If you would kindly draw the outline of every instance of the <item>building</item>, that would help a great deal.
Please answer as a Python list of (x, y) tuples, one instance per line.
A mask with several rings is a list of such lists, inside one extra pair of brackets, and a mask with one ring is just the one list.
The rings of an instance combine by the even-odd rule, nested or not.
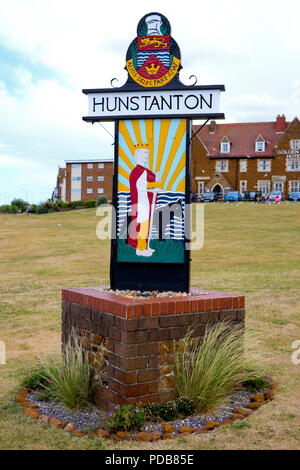
[[(198, 194), (208, 191), (224, 194), (228, 190), (236, 190), (240, 192), (260, 190), (264, 194), (268, 194), (273, 190), (281, 190), (286, 199), (290, 191), (300, 191), (300, 122), (296, 116), (292, 122), (287, 122), (284, 115), (278, 115), (275, 122), (264, 122), (224, 124), (212, 121), (200, 130), (200, 126), (193, 125), (194, 136), (192, 140), (191, 163), (191, 186), (192, 192)], [(112, 201), (112, 195), (114, 164), (113, 159), (99, 159), (97, 160), (66, 160), (66, 168), (59, 168), (56, 187), (53, 193), (55, 199), (62, 199), (70, 202), (78, 200), (86, 201), (91, 199), (96, 200), (101, 194), (105, 194)]]
[(54, 189), (52, 196), (52, 200), (55, 202), (58, 200), (63, 200), (65, 203), (66, 199), (66, 168), (64, 168), (58, 167), (58, 173), (57, 177), (56, 186)]
[(98, 197), (105, 194), (110, 202), (112, 199), (113, 175), (113, 168), (114, 164), (112, 159), (98, 159), (96, 160), (65, 160), (66, 168), (59, 168), (56, 187), (53, 192), (53, 200), (61, 199), (69, 202), (78, 201), (97, 200)]
[(191, 169), (192, 191), (199, 194), (209, 190), (223, 194), (228, 190), (237, 190), (241, 192), (248, 190), (253, 191), (260, 190), (264, 194), (268, 194), (273, 190), (281, 190), (286, 198), (291, 190), (300, 190), (300, 122), (296, 116), (292, 122), (286, 122), (285, 115), (278, 116), (274, 122), (239, 123), (229, 124), (220, 124), (212, 121), (200, 130), (200, 126), (193, 126), (194, 134), (199, 130), (192, 141)]

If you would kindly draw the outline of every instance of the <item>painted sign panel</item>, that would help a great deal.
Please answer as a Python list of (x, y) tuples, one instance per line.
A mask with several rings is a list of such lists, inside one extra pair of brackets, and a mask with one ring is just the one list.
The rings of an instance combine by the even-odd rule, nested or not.
[(175, 40), (170, 36), (171, 32), (170, 23), (164, 15), (157, 13), (151, 13), (146, 15), (139, 21), (137, 29), (137, 36), (129, 46), (126, 58), (126, 67), (129, 74), (133, 81), (144, 87), (160, 87), (167, 84), (177, 75), (180, 68), (180, 50)]
[(119, 120), (118, 143), (118, 161), (117, 230), (118, 234), (117, 249), (117, 262), (184, 263), (184, 229), (186, 170), (187, 119), (142, 119), (140, 120)]
[(219, 112), (220, 93), (225, 90), (224, 85), (196, 85), (197, 79), (193, 76), (193, 84), (184, 85), (178, 76), (182, 67), (180, 50), (171, 33), (169, 20), (159, 12), (152, 12), (143, 16), (137, 25), (137, 35), (128, 47), (125, 67), (128, 73), (126, 82), (120, 87), (113, 87), (115, 79), (111, 79), (111, 88), (95, 88), (82, 90), (88, 97), (88, 115), (82, 118), (88, 122), (115, 121), (115, 150), (114, 155), (115, 169), (113, 183), (113, 203), (117, 219), (117, 238), (113, 236), (111, 242), (111, 287), (115, 289), (188, 291), (190, 257), (188, 241), (189, 235), (187, 228), (190, 220), (190, 163), (191, 125), (192, 119), (223, 119), (225, 114)]
[(117, 117), (135, 117), (138, 115), (155, 117), (173, 115), (180, 116), (199, 117), (219, 113), (219, 107), (220, 89), (194, 90), (190, 90), (167, 91), (168, 90), (132, 92), (89, 93), (88, 97), (89, 101), (88, 116), (93, 117), (97, 116), (100, 120), (109, 119), (113, 120)]

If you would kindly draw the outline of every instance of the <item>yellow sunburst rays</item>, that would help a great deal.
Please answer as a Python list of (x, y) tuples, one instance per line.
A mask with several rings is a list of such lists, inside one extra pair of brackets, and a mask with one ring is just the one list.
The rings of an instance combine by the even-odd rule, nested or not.
[(162, 119), (161, 121), (160, 132), (159, 143), (157, 155), (155, 172), (159, 171), (160, 169), (163, 156), (166, 143), (170, 126), (171, 122), (171, 119)]
[[(147, 142), (149, 146), (149, 161), (148, 168), (154, 172), (160, 171), (166, 144), (168, 139), (172, 138), (169, 134), (170, 127), (172, 119), (162, 119), (160, 127), (159, 141), (155, 168), (153, 167), (154, 163), (153, 159), (154, 155), (154, 119), (145, 119), (145, 130)], [(186, 120), (182, 119), (179, 124), (169, 153), (165, 167), (161, 176), (161, 187), (163, 188), (181, 143), (186, 130)], [(134, 134), (130, 133), (124, 121), (119, 121), (119, 131), (125, 141), (132, 158), (134, 156), (135, 146), (135, 142), (144, 144), (140, 125), (142, 124), (137, 120), (132, 120), (131, 123)], [(118, 191), (129, 191), (129, 180), (130, 172), (133, 170), (134, 166), (130, 158), (126, 153), (124, 149), (119, 144), (119, 158), (125, 165), (118, 164), (118, 171), (119, 175), (118, 182)], [(168, 182), (166, 190), (170, 191), (185, 166), (185, 151), (180, 160), (173, 174)], [(185, 192), (185, 178), (184, 176), (175, 189), (175, 190)]]
[[(136, 143), (142, 144), (143, 143), (147, 143), (149, 147), (149, 164), (148, 166), (150, 170), (153, 170), (153, 134), (154, 120), (145, 120), (145, 126), (146, 142), (144, 142), (145, 138), (142, 137), (141, 127), (142, 123), (138, 120), (131, 120), (129, 128), (132, 127), (133, 133), (129, 130), (124, 121), (123, 120), (119, 122), (119, 132), (122, 136), (125, 142), (132, 157), (134, 156), (135, 148)], [(129, 191), (129, 179), (130, 173), (119, 163), (118, 170), (119, 177), (118, 180), (118, 191)], [(134, 167), (130, 158), (119, 143), (119, 159), (127, 165), (131, 172)]]
[[(129, 177), (130, 175), (119, 163), (118, 168), (118, 174), (125, 178), (126, 182), (128, 182), (128, 186), (123, 183), (125, 182), (120, 181), (120, 178), (118, 178), (118, 191), (129, 191)], [(119, 149), (119, 156), (120, 158), (122, 154), (122, 159), (124, 162), (124, 157), (127, 157), (124, 151), (120, 148)], [(130, 167), (131, 171), (133, 169), (133, 165), (129, 162), (131, 166)]]
[[(186, 151), (185, 151), (182, 156), (168, 184), (167, 189), (169, 191), (180, 174), (185, 167), (186, 163)], [(176, 190), (177, 191), (181, 192), (185, 192), (185, 175), (178, 184)]]
[[(124, 178), (118, 178), (118, 191), (129, 191), (129, 177), (130, 175), (119, 163), (118, 168), (118, 175)], [(127, 145), (128, 148), (132, 156), (134, 155), (134, 143), (131, 138), (128, 130), (123, 120), (119, 120), (119, 132), (122, 136)], [(132, 172), (134, 166), (129, 157), (125, 152), (123, 148), (119, 145), (118, 149), (119, 155), (119, 162), (121, 159)], [(128, 186), (124, 184), (126, 179), (127, 184), (128, 181)]]
[[(172, 165), (172, 164), (183, 138), (186, 131), (186, 120), (182, 119), (179, 124), (168, 157), (167, 162), (163, 171), (163, 174), (161, 178), (161, 187), (164, 187), (165, 182)], [(173, 184), (180, 173), (184, 167), (185, 163), (185, 159), (182, 157), (180, 160), (179, 164), (176, 169), (170, 180), (166, 189), (171, 190)], [(181, 167), (180, 171), (178, 171), (180, 165)]]
[(119, 123), (119, 132), (123, 137), (130, 151), (132, 156), (134, 155), (135, 147), (135, 145), (133, 141), (127, 128), (124, 120), (120, 120)]
[(140, 127), (140, 122), (137, 120), (132, 120), (131, 122), (132, 128), (133, 128), (136, 140), (137, 143), (140, 144), (144, 143), (142, 137)]

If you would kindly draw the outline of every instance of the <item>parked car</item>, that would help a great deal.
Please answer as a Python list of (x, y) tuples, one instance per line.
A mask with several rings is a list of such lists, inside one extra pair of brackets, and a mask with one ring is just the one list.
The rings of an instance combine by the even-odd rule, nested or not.
[(213, 192), (207, 192), (199, 195), (199, 198), (200, 202), (213, 202), (215, 199), (215, 193)]
[(222, 192), (215, 192), (215, 201), (219, 201), (224, 199), (224, 193)]
[(242, 193), (242, 197), (244, 201), (250, 201), (251, 199), (250, 192), (251, 191), (247, 190)]
[(228, 191), (225, 195), (224, 200), (226, 201), (224, 202), (233, 201), (241, 201), (242, 199), (242, 195), (237, 191)]
[(271, 201), (275, 201), (276, 196), (280, 195), (280, 200), (283, 200), (283, 196), (282, 191), (278, 190), (279, 191), (271, 191), (270, 195), (269, 196), (269, 200)]
[(293, 201), (300, 201), (300, 191), (292, 191), (294, 192), (290, 192), (288, 196), (288, 200)]
[(245, 190), (243, 194), (243, 200), (246, 201), (257, 201), (257, 196), (259, 199), (259, 201), (262, 201), (263, 199), (262, 191), (251, 191)]

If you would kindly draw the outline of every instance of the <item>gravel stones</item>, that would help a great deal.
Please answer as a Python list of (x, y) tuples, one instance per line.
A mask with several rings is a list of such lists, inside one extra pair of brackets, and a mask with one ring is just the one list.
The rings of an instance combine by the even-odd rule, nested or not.
[(66, 424), (70, 422), (74, 423), (75, 428), (81, 431), (88, 431), (91, 429), (95, 429), (103, 427), (103, 423), (106, 416), (104, 412), (95, 407), (91, 407), (86, 409), (77, 411), (69, 410), (65, 407), (63, 405), (48, 401), (41, 401), (33, 394), (27, 396), (27, 400), (33, 403), (36, 403), (39, 407), (39, 413), (43, 415), (47, 415), (49, 418), (53, 418), (62, 421), (62, 423)]
[(115, 290), (108, 288), (102, 288), (97, 290), (104, 292), (110, 293), (115, 295), (120, 296), (136, 299), (164, 298), (180, 297), (195, 296), (205, 294), (202, 292), (197, 290), (193, 290), (188, 293), (184, 292), (178, 292), (170, 291), (160, 292), (156, 290), (151, 291), (129, 290)]
[[(145, 442), (152, 442), (161, 439), (169, 439), (185, 437), (192, 433), (196, 434), (200, 434), (211, 431), (222, 424), (227, 424), (237, 419), (242, 419), (251, 415), (262, 403), (262, 397), (266, 398), (266, 394), (273, 391), (273, 382), (270, 387), (254, 394), (244, 389), (236, 393), (217, 411), (209, 415), (194, 414), (184, 419), (166, 423), (161, 422), (147, 423), (141, 432), (131, 434), (121, 431), (111, 434), (107, 430), (103, 429), (107, 414), (98, 408), (91, 406), (89, 408), (82, 410), (71, 411), (61, 404), (40, 400), (36, 393), (26, 394), (25, 390), (21, 390), (23, 411), (26, 415), (70, 432), (75, 436), (80, 437), (88, 434), (97, 436), (101, 438), (110, 438), (114, 440), (119, 441), (126, 439), (134, 439)], [(269, 399), (273, 399), (273, 394), (269, 394), (271, 395)], [(24, 406), (24, 402), (29, 404)]]

